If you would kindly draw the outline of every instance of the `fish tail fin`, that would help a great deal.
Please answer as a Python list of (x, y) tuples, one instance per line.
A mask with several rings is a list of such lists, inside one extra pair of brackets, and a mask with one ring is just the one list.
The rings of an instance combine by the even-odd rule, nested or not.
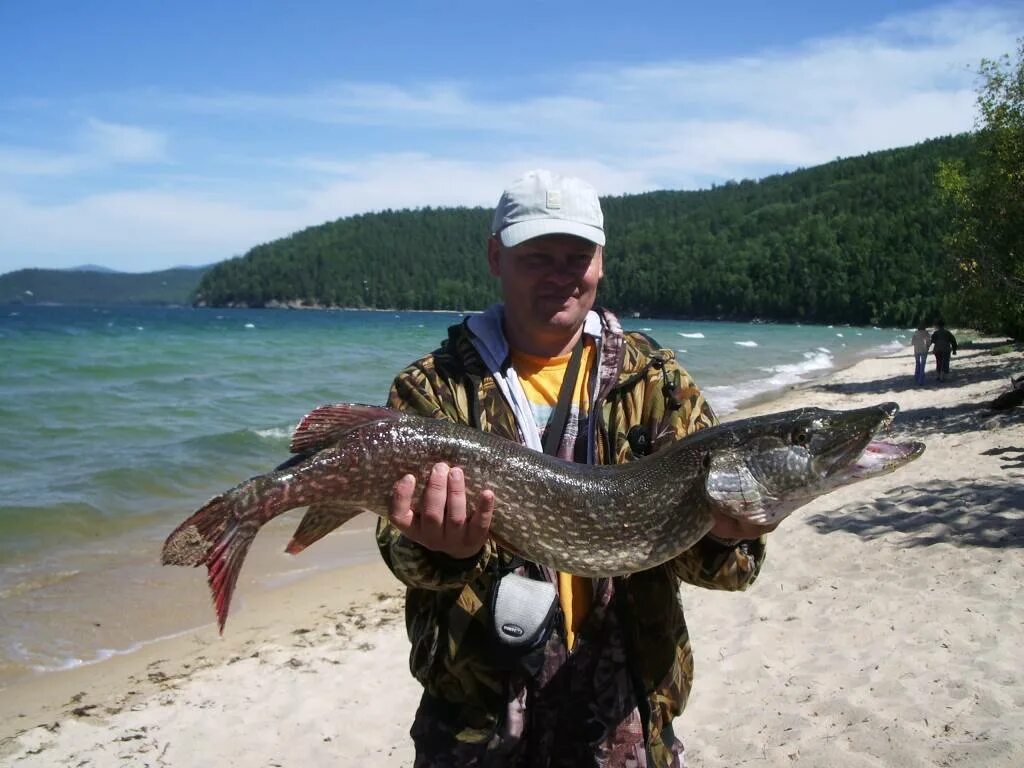
[(227, 531), (209, 557), (206, 562), (208, 572), (207, 578), (218, 621), (219, 632), (223, 633), (230, 606), (231, 600), (242, 565), (257, 531), (257, 527), (251, 524), (239, 524), (233, 526)]
[(166, 540), (162, 552), (162, 564), (167, 565), (196, 566), (207, 565), (208, 580), (218, 620), (219, 630), (223, 632), (233, 592), (241, 566), (259, 527), (258, 523), (238, 509), (239, 501), (243, 497), (234, 490), (212, 499), (180, 525)]
[(360, 508), (334, 502), (322, 502), (310, 506), (299, 524), (286, 548), (285, 552), (296, 555), (364, 510)]
[(229, 491), (212, 499), (183, 522), (170, 534), (163, 545), (161, 559), (163, 565), (196, 566), (206, 563), (211, 552), (222, 538), (235, 517), (235, 506), (232, 502), (233, 492)]

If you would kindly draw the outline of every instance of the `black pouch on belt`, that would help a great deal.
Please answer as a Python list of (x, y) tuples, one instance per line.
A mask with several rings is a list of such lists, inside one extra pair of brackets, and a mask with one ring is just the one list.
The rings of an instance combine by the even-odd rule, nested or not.
[(543, 649), (552, 632), (558, 612), (558, 603), (555, 585), (548, 581), (533, 579), (513, 573), (507, 573), (495, 581), (492, 591), (490, 605), (494, 659), (501, 667), (510, 668), (519, 665), (534, 673), (543, 657)]

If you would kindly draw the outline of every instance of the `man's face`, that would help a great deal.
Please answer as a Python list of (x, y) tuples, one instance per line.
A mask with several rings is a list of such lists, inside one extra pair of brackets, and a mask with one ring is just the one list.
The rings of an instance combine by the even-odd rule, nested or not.
[(579, 328), (595, 301), (598, 284), (603, 275), (603, 248), (589, 241), (568, 235), (553, 235), (535, 238), (510, 248), (503, 247), (493, 236), (488, 243), (488, 261), (491, 274), (500, 279), (507, 323), (513, 336), (510, 340), (527, 348), (563, 337)]

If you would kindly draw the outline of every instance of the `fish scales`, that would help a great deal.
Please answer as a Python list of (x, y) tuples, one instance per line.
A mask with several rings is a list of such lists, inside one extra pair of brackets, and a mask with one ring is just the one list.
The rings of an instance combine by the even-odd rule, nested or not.
[(285, 502), (291, 507), (304, 506), (324, 497), (344, 498), (352, 504), (386, 517), (396, 477), (413, 474), (420, 489), (426, 486), (433, 464), (441, 460), (464, 470), (469, 498), (486, 488), (495, 492), (496, 502), (492, 531), (496, 538), (532, 560), (585, 576), (619, 575), (657, 564), (702, 536), (710, 524), (710, 509), (703, 516), (697, 507), (690, 518), (665, 512), (678, 504), (694, 479), (678, 471), (669, 476), (661, 466), (637, 463), (612, 467), (573, 466), (577, 471), (567, 474), (563, 460), (527, 450), (505, 439), (477, 432), (467, 441), (464, 428), (443, 420), (415, 420), (410, 422), (392, 421), (371, 425), (342, 444), (324, 450), (306, 468), (283, 472), (276, 482), (289, 487), (274, 496), (273, 507)]
[(263, 524), (291, 508), (310, 507), (286, 550), (295, 554), (363, 510), (387, 517), (396, 479), (410, 473), (423, 493), (435, 462), (462, 467), (470, 500), (487, 488), (495, 493), (495, 508), (490, 533), (497, 542), (535, 562), (584, 577), (622, 576), (659, 565), (692, 546), (709, 531), (716, 514), (774, 524), (803, 504), (835, 488), (893, 470), (918, 457), (925, 450), (920, 443), (896, 445), (874, 440), (875, 434), (891, 422), (899, 406), (887, 403), (851, 411), (804, 409), (741, 420), (698, 431), (650, 456), (615, 466), (582, 466), (533, 451), (519, 444), (448, 421), (423, 418), (373, 406), (341, 404), (317, 408), (300, 423), (291, 442), (296, 456), (274, 471), (250, 479), (211, 500), (180, 525), (164, 542), (164, 564), (205, 565), (222, 631), (237, 577), (252, 540)]

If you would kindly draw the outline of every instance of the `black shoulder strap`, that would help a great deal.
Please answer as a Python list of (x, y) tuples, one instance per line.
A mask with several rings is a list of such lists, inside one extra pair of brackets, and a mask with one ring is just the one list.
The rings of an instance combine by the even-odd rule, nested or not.
[(550, 455), (556, 455), (567, 422), (572, 398), (578, 376), (584, 341), (584, 335), (581, 330), (580, 338), (574, 348), (562, 382), (556, 407), (547, 426), (543, 442), (543, 452)]

